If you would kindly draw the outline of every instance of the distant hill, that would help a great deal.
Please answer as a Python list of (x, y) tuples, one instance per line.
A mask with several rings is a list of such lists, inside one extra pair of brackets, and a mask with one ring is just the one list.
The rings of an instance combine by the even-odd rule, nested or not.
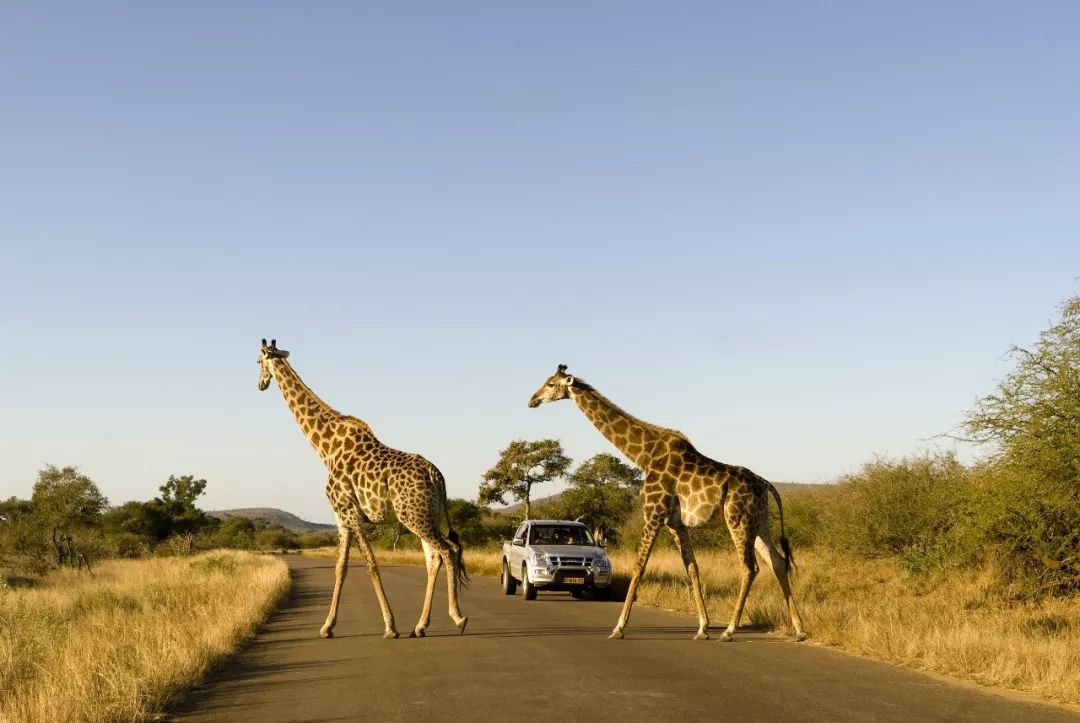
[(308, 522), (287, 511), (275, 508), (238, 508), (236, 509), (208, 511), (208, 515), (223, 520), (233, 517), (244, 517), (254, 520), (262, 520), (269, 524), (276, 524), (297, 533), (301, 533), (313, 531), (333, 531), (337, 529), (336, 525)]

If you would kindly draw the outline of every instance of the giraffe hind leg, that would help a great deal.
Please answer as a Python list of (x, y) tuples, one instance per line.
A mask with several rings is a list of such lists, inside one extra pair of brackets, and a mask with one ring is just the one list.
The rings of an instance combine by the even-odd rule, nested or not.
[(435, 586), (439, 571), (443, 562), (438, 552), (425, 540), (421, 540), (427, 572), (427, 580), (423, 605), (419, 620), (410, 637), (425, 637), (427, 628), (430, 622), (431, 605)]
[[(459, 632), (463, 633), (469, 619), (461, 613), (459, 602), (460, 558), (459, 549), (443, 534), (432, 521), (437, 510), (429, 510), (429, 515), (426, 519), (405, 509), (397, 510), (398, 519), (422, 541), (429, 566), (428, 588), (425, 593), (424, 612), (421, 617), (421, 622), (426, 629), (430, 616), (430, 604), (439, 567), (444, 563), (447, 570), (448, 604), (449, 614)], [(436, 565), (432, 571), (429, 555), (436, 558)], [(422, 627), (418, 622), (417, 631)]]
[(755, 548), (776, 576), (782, 590), (795, 634), (796, 640), (805, 640), (807, 635), (804, 629), (801, 617), (791, 588), (789, 576), (790, 571), (786, 559), (771, 543), (766, 533), (757, 537), (755, 544)]

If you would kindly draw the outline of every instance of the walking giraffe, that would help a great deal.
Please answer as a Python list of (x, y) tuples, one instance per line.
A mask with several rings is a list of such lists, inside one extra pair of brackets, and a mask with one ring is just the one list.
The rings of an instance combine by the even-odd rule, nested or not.
[[(719, 522), (717, 512), (721, 510), (742, 565), (741, 585), (731, 619), (721, 638), (730, 642), (737, 628), (757, 568), (755, 549), (771, 567), (781, 586), (797, 639), (806, 637), (787, 575), (792, 563), (790, 546), (783, 532), (783, 511), (779, 494), (771, 483), (745, 468), (719, 463), (699, 453), (682, 433), (647, 423), (628, 414), (584, 381), (566, 373), (566, 365), (559, 365), (557, 371), (530, 397), (529, 408), (570, 397), (596, 428), (645, 473), (640, 492), (644, 522), (637, 560), (622, 611), (610, 638), (622, 638), (639, 582), (661, 524), (668, 526), (683, 560), (700, 623), (695, 639), (708, 639), (708, 614), (703, 601), (698, 569), (687, 528), (707, 526)], [(780, 512), (782, 556), (771, 543), (768, 515), (768, 494), (773, 494)]]
[[(259, 359), (260, 368), (259, 389), (263, 392), (275, 378), (287, 404), (304, 433), (329, 470), (326, 492), (336, 517), (339, 534), (338, 555), (335, 570), (335, 583), (329, 613), (319, 635), (332, 639), (343, 582), (347, 574), (350, 545), (354, 535), (363, 554), (383, 616), (386, 638), (398, 638), (393, 615), (386, 598), (374, 554), (361, 525), (362, 521), (383, 522), (391, 506), (399, 521), (421, 540), (427, 568), (427, 583), (421, 616), (410, 637), (423, 637), (430, 621), (430, 611), (436, 579), (442, 564), (446, 563), (450, 615), (461, 634), (469, 620), (461, 614), (458, 601), (458, 585), (467, 581), (459, 538), (450, 525), (444, 478), (436, 467), (420, 455), (398, 451), (379, 442), (366, 422), (337, 412), (315, 395), (287, 361), (289, 352), (277, 348), (275, 339), (268, 346), (263, 338)], [(439, 526), (445, 517), (449, 534), (443, 535)]]

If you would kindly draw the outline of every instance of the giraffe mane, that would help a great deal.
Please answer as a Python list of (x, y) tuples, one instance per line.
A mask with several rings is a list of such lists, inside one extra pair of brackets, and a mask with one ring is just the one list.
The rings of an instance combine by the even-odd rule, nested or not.
[(691, 443), (687, 436), (679, 430), (665, 427), (647, 422), (631, 414), (601, 393), (594, 387), (576, 376), (572, 387), (576, 390), (591, 392), (597, 397), (605, 403), (609, 405), (615, 410), (629, 419), (642, 426), (653, 431), (663, 434), (669, 434), (679, 438), (688, 443)]

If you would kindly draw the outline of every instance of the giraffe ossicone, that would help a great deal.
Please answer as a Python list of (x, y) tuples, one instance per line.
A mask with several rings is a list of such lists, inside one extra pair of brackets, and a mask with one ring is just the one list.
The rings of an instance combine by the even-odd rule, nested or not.
[[(376, 559), (362, 527), (362, 521), (383, 522), (392, 508), (398, 520), (421, 540), (427, 569), (427, 583), (421, 616), (410, 637), (423, 637), (430, 622), (431, 605), (438, 572), (445, 563), (447, 570), (449, 613), (459, 632), (463, 633), (469, 619), (461, 614), (458, 599), (459, 586), (467, 583), (460, 541), (449, 520), (444, 476), (433, 464), (420, 455), (395, 450), (379, 442), (366, 422), (337, 411), (317, 397), (287, 361), (290, 352), (277, 348), (276, 338), (269, 345), (262, 339), (258, 388), (263, 391), (275, 379), (292, 414), (328, 470), (326, 493), (337, 519), (339, 539), (334, 588), (327, 618), (319, 633), (322, 638), (332, 638), (352, 540), (356, 539), (363, 556), (383, 615), (386, 639), (398, 637), (392, 612), (384, 592)], [(448, 532), (444, 534), (441, 528), (445, 519)]]
[[(779, 580), (797, 640), (807, 637), (790, 585), (789, 572), (793, 565), (790, 545), (784, 533), (783, 509), (779, 493), (771, 483), (746, 468), (720, 463), (698, 452), (682, 432), (650, 424), (630, 415), (582, 380), (566, 373), (567, 365), (559, 364), (555, 373), (545, 381), (529, 400), (529, 408), (570, 398), (596, 428), (645, 473), (640, 492), (644, 524), (635, 567), (619, 619), (609, 638), (622, 639), (640, 581), (661, 525), (669, 529), (680, 552), (698, 614), (699, 628), (694, 639), (708, 639), (709, 620), (701, 589), (699, 571), (687, 528), (726, 523), (742, 567), (741, 583), (732, 616), (721, 638), (729, 642), (736, 631), (752, 583), (758, 571), (755, 551), (764, 559)], [(772, 544), (768, 514), (768, 495), (774, 496), (780, 515), (780, 551)]]

